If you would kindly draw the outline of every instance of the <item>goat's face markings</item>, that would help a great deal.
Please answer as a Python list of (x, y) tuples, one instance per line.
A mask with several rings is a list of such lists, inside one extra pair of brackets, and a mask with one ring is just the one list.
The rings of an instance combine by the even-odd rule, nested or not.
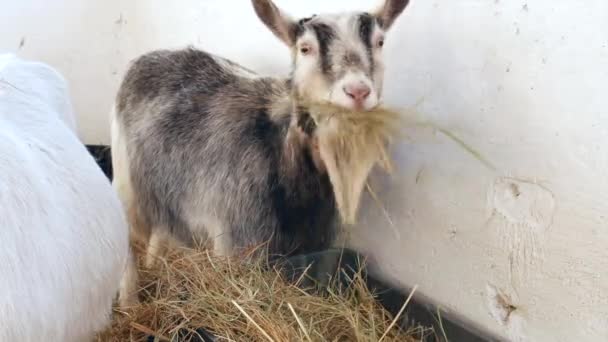
[(381, 52), (384, 41), (384, 34), (392, 25), (408, 4), (410, 0), (385, 0), (382, 7), (372, 14), (365, 12), (358, 12), (316, 15), (294, 21), (269, 0), (252, 0), (258, 16), (275, 35), (292, 48), (293, 63), (292, 82), (296, 95), (309, 101), (327, 101), (343, 107), (364, 110), (372, 109), (379, 103), (382, 92), (383, 68)]
[(329, 52), (329, 48), (333, 41), (336, 37), (336, 33), (334, 29), (329, 25), (322, 23), (313, 23), (309, 26), (311, 26), (317, 41), (318, 49), (318, 57), (321, 71), (324, 75), (329, 76), (331, 75), (332, 67)]
[(372, 34), (375, 26), (375, 22), (372, 16), (366, 13), (363, 13), (358, 18), (358, 26), (359, 36), (361, 40), (364, 44), (366, 49), (367, 56), (370, 62), (370, 72), (373, 76), (374, 66), (374, 60), (373, 47), (374, 49)]
[[(382, 63), (380, 46), (374, 43), (383, 33), (373, 16), (367, 13), (349, 13), (338, 15), (317, 15), (299, 20), (296, 25), (293, 48), (293, 80), (296, 92), (299, 96), (312, 101), (328, 101), (348, 108), (371, 109), (378, 104), (382, 88), (382, 68), (377, 66)], [(364, 89), (368, 89), (368, 94), (361, 94)]]

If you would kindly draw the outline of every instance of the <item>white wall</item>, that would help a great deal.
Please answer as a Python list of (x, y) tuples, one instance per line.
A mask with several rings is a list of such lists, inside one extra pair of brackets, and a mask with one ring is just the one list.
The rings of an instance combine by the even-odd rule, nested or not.
[[(601, 0), (572, 1), (560, 0), (514, 1), (488, 0), (414, 1), (387, 38), (386, 102), (394, 106), (416, 107), (421, 116), (449, 130), (475, 148), (496, 167), (489, 169), (440, 134), (429, 129), (411, 129), (410, 139), (400, 145), (395, 154), (400, 171), (391, 180), (380, 176), (373, 183), (395, 225), (391, 226), (375, 204), (367, 200), (360, 226), (353, 231), (353, 244), (371, 253), (385, 275), (404, 287), (419, 284), (419, 292), (480, 325), (513, 340), (544, 341), (608, 341), (608, 138), (608, 102), (605, 89), (608, 82), (608, 2)], [(88, 143), (108, 142), (107, 111), (127, 61), (150, 49), (193, 44), (235, 60), (266, 74), (285, 74), (289, 65), (287, 50), (258, 22), (248, 1), (188, 0), (169, 2), (157, 0), (109, 1), (55, 1), (27, 0), (0, 13), (0, 22), (9, 29), (0, 33), (0, 48), (16, 49), (22, 36), (27, 38), (21, 53), (55, 64), (70, 79), (83, 137)], [(276, 0), (282, 7), (299, 16), (346, 8), (369, 9), (373, 0), (307, 1)], [(500, 309), (507, 302), (517, 308), (508, 316)]]
[[(407, 105), (422, 99), (419, 111), (473, 146), (496, 166), (496, 172), (488, 169), (441, 135), (426, 131), (415, 131), (410, 143), (403, 143), (396, 155), (401, 171), (390, 184), (387, 180), (376, 183), (398, 231), (397, 235), (373, 204), (367, 206), (366, 220), (355, 236), (356, 244), (374, 254), (385, 272), (406, 283), (418, 283), (422, 292), (450, 308), (457, 310), (480, 324), (515, 340), (548, 341), (608, 341), (608, 140), (608, 116), (606, 92), (608, 77), (608, 2), (602, 0), (581, 2), (563, 1), (502, 1), (414, 2), (408, 15), (391, 37), (387, 89), (390, 102)], [(496, 295), (497, 290), (517, 309), (506, 319)]]
[(36, 59), (47, 63), (58, 69), (70, 83), (72, 99), (79, 121), (79, 134), (84, 141), (91, 144), (109, 143), (108, 113), (119, 81), (125, 67), (124, 58), (128, 55), (133, 37), (128, 31), (129, 23), (126, 17), (132, 6), (132, 1), (108, 0), (101, 1), (85, 0), (22, 0), (18, 1), (0, 0), (0, 52), (13, 52), (23, 57)]

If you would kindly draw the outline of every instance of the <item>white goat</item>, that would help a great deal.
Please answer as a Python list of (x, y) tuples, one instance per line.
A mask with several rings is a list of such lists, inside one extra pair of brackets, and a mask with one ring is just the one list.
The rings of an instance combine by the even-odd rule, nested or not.
[(112, 301), (117, 292), (128, 254), (128, 229), (120, 202), (110, 183), (76, 135), (75, 124), (66, 83), (60, 74), (45, 64), (23, 60), (9, 54), (0, 57), (0, 341), (44, 341), (79, 342), (92, 340), (95, 334), (109, 323)]

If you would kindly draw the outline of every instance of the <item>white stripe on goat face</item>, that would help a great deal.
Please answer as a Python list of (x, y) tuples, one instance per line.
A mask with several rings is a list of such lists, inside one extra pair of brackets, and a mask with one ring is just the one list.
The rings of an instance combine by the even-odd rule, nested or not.
[(381, 51), (378, 41), (382, 39), (382, 32), (374, 18), (368, 14), (359, 12), (316, 16), (300, 21), (300, 32), (297, 38), (294, 63), (293, 80), (299, 95), (313, 101), (328, 101), (347, 108), (363, 110), (369, 110), (377, 105), (382, 91), (383, 71)]

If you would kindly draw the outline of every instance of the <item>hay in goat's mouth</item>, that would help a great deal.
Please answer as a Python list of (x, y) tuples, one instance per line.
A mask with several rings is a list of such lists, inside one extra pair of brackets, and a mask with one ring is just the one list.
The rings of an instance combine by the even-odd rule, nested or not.
[(450, 131), (431, 122), (419, 121), (411, 111), (400, 112), (386, 108), (378, 107), (369, 111), (354, 111), (326, 103), (311, 103), (306, 105), (317, 126), (316, 135), (319, 145), (319, 151), (324, 162), (333, 188), (337, 204), (343, 223), (352, 224), (356, 222), (356, 217), (361, 196), (372, 168), (377, 165), (391, 174), (392, 164), (387, 150), (391, 143), (402, 137), (403, 129), (410, 127), (429, 127), (440, 132), (467, 152), (479, 162), (492, 171), (498, 169), (474, 148), (463, 141)]
[[(97, 342), (122, 341), (144, 341), (153, 334), (159, 341), (174, 341), (180, 329), (185, 329), (193, 332), (199, 328), (203, 328), (215, 335), (218, 341), (273, 341), (277, 342), (294, 341), (414, 341), (413, 334), (421, 332), (418, 328), (406, 331), (394, 323), (394, 318), (380, 306), (361, 279), (355, 279), (354, 284), (349, 291), (331, 291), (323, 296), (314, 295), (287, 282), (277, 270), (264, 270), (261, 264), (248, 264), (212, 256), (204, 250), (181, 249), (173, 252), (154, 269), (140, 271), (142, 290), (142, 303), (135, 307), (124, 311), (115, 311), (112, 327), (97, 338)], [(179, 341), (191, 340), (186, 338)]]
[(322, 160), (325, 164), (333, 189), (339, 211), (343, 222), (347, 224), (355, 223), (361, 195), (373, 166), (378, 165), (388, 172), (392, 172), (392, 166), (387, 150), (388, 146), (398, 135), (403, 123), (402, 117), (398, 112), (379, 107), (369, 111), (354, 111), (328, 104), (315, 103), (307, 105), (311, 116), (317, 125), (316, 135)]

